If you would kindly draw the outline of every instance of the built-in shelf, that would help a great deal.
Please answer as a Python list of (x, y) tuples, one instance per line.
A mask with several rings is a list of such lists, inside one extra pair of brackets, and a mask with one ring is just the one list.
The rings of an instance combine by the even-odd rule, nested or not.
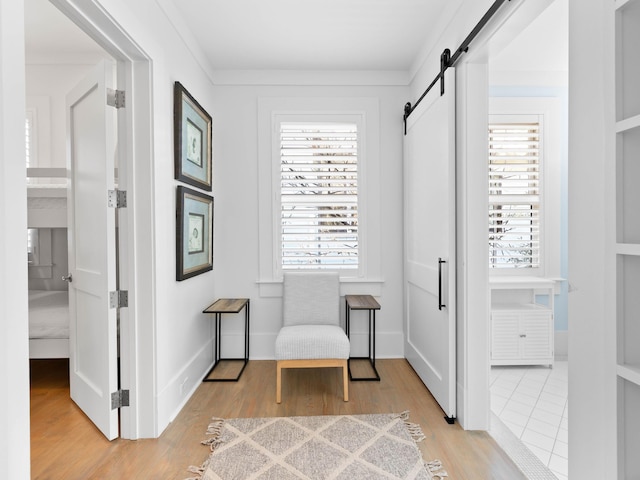
[(616, 9), (620, 9), (622, 7), (626, 4), (634, 0), (614, 0)]
[(640, 167), (640, 162), (637, 155), (640, 151), (640, 126), (629, 130), (617, 134), (617, 195), (617, 239), (618, 243), (635, 244), (640, 244), (640, 216), (637, 211), (637, 207), (640, 203)]
[(637, 383), (628, 381), (619, 377), (618, 386), (618, 431), (619, 453), (621, 456), (618, 473), (618, 478), (623, 479), (636, 479), (640, 477), (640, 459), (638, 442), (640, 441), (640, 410), (640, 387)]
[(640, 41), (640, 0), (615, 0), (613, 6), (615, 13), (615, 71), (615, 139), (615, 160), (607, 166), (615, 173), (615, 208), (607, 213), (615, 220), (615, 245), (607, 260), (616, 266), (609, 280), (615, 285), (616, 373), (617, 378), (616, 409), (618, 458), (615, 478), (621, 479), (640, 478), (640, 399), (640, 278), (640, 216), (637, 209), (640, 204), (640, 105), (640, 57), (637, 52)]
[(640, 386), (640, 366), (636, 365), (617, 365), (617, 375), (625, 380)]
[(640, 257), (636, 256), (620, 255), (617, 262), (618, 281), (617, 288), (618, 292), (617, 321), (618, 350), (617, 357), (619, 362), (624, 365), (640, 365), (640, 328), (640, 294)]
[(616, 122), (616, 133), (623, 133), (638, 127), (640, 127), (640, 115), (637, 115), (630, 118), (627, 118), (623, 120)]
[(640, 256), (640, 244), (634, 244), (620, 243), (616, 245), (616, 254), (621, 255)]
[(620, 121), (640, 115), (640, 71), (638, 60), (637, 46), (640, 45), (640, 31), (638, 27), (640, 19), (640, 3), (636, 0), (630, 0), (625, 2), (616, 2), (616, 56), (616, 120)]

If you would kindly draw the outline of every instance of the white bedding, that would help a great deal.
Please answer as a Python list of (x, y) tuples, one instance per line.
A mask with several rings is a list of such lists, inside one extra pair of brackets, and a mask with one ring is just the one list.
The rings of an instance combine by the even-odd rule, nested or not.
[(29, 291), (29, 339), (36, 339), (49, 338), (66, 339), (69, 337), (69, 316), (68, 291), (37, 291)]

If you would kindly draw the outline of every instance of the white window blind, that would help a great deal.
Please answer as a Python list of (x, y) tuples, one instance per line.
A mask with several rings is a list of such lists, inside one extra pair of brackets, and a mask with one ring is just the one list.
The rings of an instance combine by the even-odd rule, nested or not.
[(281, 122), (280, 130), (281, 243), (281, 264), (283, 269), (333, 269), (357, 269), (359, 261), (358, 216), (358, 138), (357, 125), (353, 123), (291, 123)]
[(498, 269), (519, 268), (536, 268), (540, 266), (540, 225), (541, 175), (540, 122), (535, 122), (521, 123), (489, 123), (489, 228), (490, 268)]
[(27, 109), (25, 117), (25, 153), (26, 157), (25, 159), (27, 168), (33, 167), (33, 147), (32, 149), (33, 141), (33, 112)]

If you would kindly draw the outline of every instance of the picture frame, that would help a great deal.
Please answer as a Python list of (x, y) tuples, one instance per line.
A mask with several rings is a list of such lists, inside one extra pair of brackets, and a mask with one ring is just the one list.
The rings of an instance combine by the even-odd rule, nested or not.
[(184, 186), (177, 186), (176, 215), (176, 280), (181, 281), (206, 272), (213, 269), (213, 230), (214, 200), (211, 196)]
[(180, 82), (176, 81), (174, 85), (174, 147), (175, 179), (207, 191), (212, 191), (212, 118), (206, 111), (185, 88)]

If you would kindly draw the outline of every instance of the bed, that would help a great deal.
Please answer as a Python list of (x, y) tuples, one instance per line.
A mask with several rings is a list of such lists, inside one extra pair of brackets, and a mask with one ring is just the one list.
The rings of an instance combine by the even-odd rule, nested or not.
[(30, 358), (69, 358), (69, 314), (68, 291), (29, 290), (29, 328)]

